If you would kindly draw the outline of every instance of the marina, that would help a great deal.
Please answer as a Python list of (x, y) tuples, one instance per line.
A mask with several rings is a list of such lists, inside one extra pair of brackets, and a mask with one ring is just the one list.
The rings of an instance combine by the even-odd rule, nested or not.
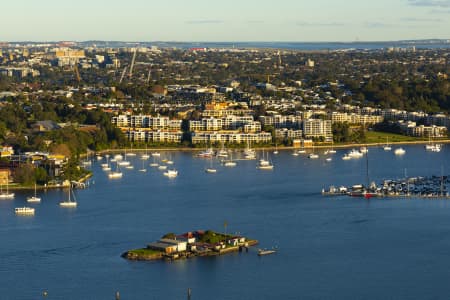
[[(143, 163), (139, 155), (128, 159), (135, 169), (124, 169), (121, 180), (111, 180), (101, 168), (106, 159), (92, 163), (93, 182), (88, 188), (76, 190), (78, 205), (76, 209), (59, 208), (59, 202), (68, 198), (67, 189), (38, 189), (38, 196), (42, 198), (33, 217), (20, 217), (15, 214), (15, 207), (34, 206), (25, 199), (33, 194), (33, 186), (25, 191), (16, 191), (15, 199), (0, 201), (1, 239), (9, 241), (0, 248), (3, 261), (1, 294), (12, 299), (38, 299), (44, 287), (50, 298), (66, 299), (68, 281), (74, 286), (71, 297), (81, 299), (108, 299), (114, 290), (120, 290), (122, 297), (138, 299), (144, 295), (158, 299), (179, 299), (189, 286), (200, 300), (219, 292), (221, 299), (289, 299), (298, 294), (303, 298), (322, 299), (334, 293), (341, 298), (380, 299), (387, 293), (402, 300), (403, 290), (416, 294), (419, 300), (430, 296), (429, 283), (442, 287), (430, 293), (444, 299), (449, 291), (444, 281), (450, 274), (447, 267), (448, 257), (439, 255), (450, 241), (447, 232), (450, 225), (450, 201), (445, 198), (422, 198), (398, 196), (372, 197), (370, 201), (362, 201), (360, 197), (323, 197), (319, 190), (333, 183), (337, 188), (342, 186), (367, 185), (366, 157), (345, 161), (340, 158), (351, 149), (337, 149), (332, 161), (327, 162), (322, 152), (318, 159), (308, 159), (308, 151), (295, 157), (291, 155), (292, 151), (278, 148), (279, 154), (268, 157), (275, 166), (272, 171), (262, 171), (256, 168), (263, 151), (256, 151), (256, 160), (240, 160), (243, 150), (231, 150), (229, 158), (238, 162), (235, 167), (224, 167), (218, 158), (212, 158), (217, 172), (213, 177), (203, 171), (209, 160), (196, 157), (194, 152), (170, 152), (178, 177), (169, 180), (158, 168), (148, 168), (147, 172), (138, 172)], [(171, 258), (137, 262), (119, 257), (125, 250), (148, 246), (163, 233), (193, 231), (204, 226), (218, 232), (254, 238), (260, 241), (262, 250), (272, 250), (271, 245), (279, 245), (281, 250), (273, 254), (258, 256), (256, 246), (246, 252), (245, 248), (222, 255), (213, 255)], [(384, 179), (392, 179), (405, 191), (408, 187), (401, 184), (405, 178), (426, 178), (437, 192), (440, 175), (450, 174), (449, 147), (443, 147), (441, 152), (426, 151), (423, 145), (405, 146), (405, 155), (397, 156), (381, 147), (368, 147), (369, 179), (381, 187)], [(428, 267), (416, 262), (422, 258), (433, 268), (433, 274), (424, 272)], [(25, 291), (15, 283), (25, 279), (29, 288)], [(366, 286), (368, 281), (377, 281), (377, 286)], [(162, 157), (169, 157), (167, 151), (159, 150)], [(364, 289), (354, 289), (354, 284), (365, 285)], [(233, 289), (223, 286), (222, 281), (237, 288)], [(387, 287), (381, 292), (378, 283)], [(415, 191), (410, 181), (410, 192)]]

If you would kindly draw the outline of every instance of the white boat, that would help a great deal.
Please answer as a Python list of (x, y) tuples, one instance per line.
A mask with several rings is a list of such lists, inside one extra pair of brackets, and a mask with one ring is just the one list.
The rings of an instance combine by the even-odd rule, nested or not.
[(406, 152), (404, 149), (400, 147), (401, 148), (396, 148), (394, 152), (395, 155), (404, 155)]
[(361, 149), (359, 151), (363, 154), (368, 153), (368, 148), (364, 146), (359, 148)]
[(389, 145), (388, 140), (388, 138), (386, 138), (386, 144), (383, 146), (383, 150), (386, 151), (391, 151), (392, 149), (393, 148)]
[(144, 160), (146, 160), (150, 158), (150, 155), (148, 154), (147, 145), (146, 148), (145, 153), (141, 155), (141, 159)]
[(272, 163), (270, 161), (268, 155), (267, 158), (264, 158), (264, 150), (263, 152), (263, 158), (260, 159), (258, 164), (257, 168), (263, 170), (272, 170), (274, 167)]
[(344, 157), (343, 155), (342, 160), (351, 160), (351, 158), (348, 154), (344, 154)]
[(439, 144), (428, 144), (424, 146), (427, 151), (436, 152), (440, 152), (441, 150), (441, 145)]
[(302, 149), (301, 149), (296, 152), (299, 154), (305, 154), (306, 152), (306, 150)]
[(40, 197), (37, 197), (37, 193), (36, 184), (35, 185), (34, 192), (34, 196), (31, 196), (27, 197), (27, 202), (32, 203), (38, 203), (42, 200), (41, 199)]
[(244, 151), (244, 158), (250, 160), (256, 159), (256, 153), (254, 149), (250, 148), (250, 144), (247, 142), (247, 147)]
[(160, 157), (160, 153), (158, 152), (153, 152), (151, 155), (154, 157)]
[(104, 158), (100, 155), (97, 155), (96, 157), (97, 161), (100, 161)]
[(60, 202), (59, 204), (61, 207), (72, 208), (77, 207), (77, 202), (71, 199), (72, 190), (71, 186), (68, 190), (68, 199), (65, 201)]
[(277, 150), (277, 145), (275, 145), (275, 151), (274, 149), (273, 154), (275, 154), (275, 155), (279, 153), (278, 148)]
[(225, 167), (234, 167), (238, 164), (232, 159), (232, 154), (230, 154), (230, 158), (226, 160), (223, 160), (222, 163)]
[(134, 169), (134, 166), (133, 165), (129, 165), (124, 167), (127, 169)]
[(136, 153), (132, 152), (133, 150), (133, 148), (131, 144), (130, 150), (129, 154), (128, 152), (127, 154), (125, 150), (125, 158), (127, 156), (131, 156), (132, 157), (136, 156)]
[(208, 158), (214, 156), (214, 150), (211, 148), (209, 148), (197, 154), (198, 157), (204, 158)]
[(319, 155), (314, 153), (312, 153), (308, 155), (308, 158), (311, 159), (318, 159), (319, 157)]
[(159, 165), (158, 168), (160, 170), (166, 170), (167, 168), (167, 166), (165, 165)]
[(102, 168), (110, 166), (107, 164), (109, 163), (102, 163), (101, 166)]
[(118, 154), (114, 155), (113, 159), (116, 161), (119, 161), (123, 159), (123, 156), (121, 154)]
[(103, 167), (102, 166), (102, 170), (107, 172), (111, 171), (111, 167), (107, 166)]
[(435, 144), (433, 148), (430, 150), (433, 152), (440, 152), (441, 150), (441, 145), (439, 144)]
[(170, 170), (168, 170), (162, 174), (164, 174), (164, 176), (171, 178), (177, 177), (178, 173), (178, 171), (174, 169)]
[(299, 156), (299, 155), (298, 151), (293, 150), (295, 151), (292, 153), (292, 156)]
[(108, 175), (109, 178), (112, 179), (122, 178), (123, 174), (122, 172), (118, 171), (112, 171), (114, 172), (110, 172)]
[(205, 171), (207, 173), (217, 173), (217, 170), (213, 168), (206, 168)]
[(328, 162), (332, 161), (332, 159), (333, 158), (329, 157), (327, 158), (326, 159), (327, 163)]
[(152, 163), (150, 163), (149, 166), (153, 167), (157, 167), (160, 165), (158, 163), (154, 162)]
[(351, 158), (361, 158), (364, 154), (361, 152), (355, 149), (352, 149), (349, 153), (348, 151), (348, 156)]
[(142, 160), (142, 168), (138, 170), (140, 171), (138, 172), (146, 172), (147, 170), (144, 165), (144, 160)]
[(116, 163), (120, 166), (129, 166), (130, 164), (130, 162), (128, 161), (120, 161)]
[(226, 160), (228, 161), (224, 161), (223, 164), (225, 167), (234, 167), (238, 164), (236, 162), (231, 160)]
[(123, 174), (120, 170), (119, 166), (120, 165), (116, 164), (116, 170), (112, 172), (109, 173), (108, 176), (110, 179), (115, 179), (122, 178)]
[(15, 214), (18, 215), (34, 215), (35, 213), (35, 209), (30, 207), (19, 207), (15, 208)]
[(1, 184), (0, 187), (0, 199), (13, 199), (15, 197), (15, 193), (10, 193), (9, 190), (9, 176), (7, 176), (6, 181), (6, 192), (3, 192)]
[(268, 255), (276, 253), (276, 250), (272, 249), (273, 250), (265, 249), (258, 249), (258, 251), (257, 255), (260, 256)]

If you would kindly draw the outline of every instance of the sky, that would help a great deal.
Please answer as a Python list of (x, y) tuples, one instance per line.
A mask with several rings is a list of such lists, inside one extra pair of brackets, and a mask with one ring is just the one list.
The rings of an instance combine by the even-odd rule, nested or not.
[(450, 0), (221, 0), (127, 0), (123, 1), (111, 0), (15, 0), (2, 2), (0, 18), (0, 41), (75, 41), (98, 40), (135, 41), (180, 41), (199, 42), (222, 41), (238, 42), (245, 41), (280, 41), (302, 42), (335, 41), (345, 42), (360, 41), (390, 41), (414, 39), (450, 39)]

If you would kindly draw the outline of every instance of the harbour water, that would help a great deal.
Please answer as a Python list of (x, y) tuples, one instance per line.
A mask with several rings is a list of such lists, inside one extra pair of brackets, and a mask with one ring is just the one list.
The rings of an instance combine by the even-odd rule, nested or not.
[[(26, 204), (26, 198), (31, 193), (17, 192), (15, 200), (0, 200), (0, 299), (44, 299), (42, 292), (47, 291), (46, 299), (114, 299), (115, 291), (120, 291), (121, 299), (185, 299), (188, 287), (192, 289), (192, 299), (446, 299), (450, 293), (450, 287), (447, 283), (450, 273), (450, 200), (405, 198), (372, 199), (352, 198), (347, 196), (323, 197), (320, 192), (323, 187), (366, 183), (366, 159), (344, 161), (340, 158), (348, 150), (339, 150), (328, 163), (322, 155), (313, 161), (304, 154), (292, 157), (292, 150), (269, 156), (275, 166), (273, 170), (256, 169), (257, 161), (239, 161), (235, 168), (225, 168), (216, 163), (217, 173), (211, 174), (203, 172), (210, 164), (209, 160), (195, 158), (191, 152), (178, 152), (170, 154), (179, 175), (174, 179), (163, 176), (163, 171), (147, 166), (147, 172), (138, 172), (142, 164), (138, 156), (131, 159), (136, 168), (124, 171), (123, 179), (110, 180), (96, 161), (92, 166), (94, 176), (90, 188), (75, 191), (79, 207), (73, 209), (62, 208), (57, 204), (66, 197), (66, 191), (50, 191), (41, 194), (41, 204)], [(237, 232), (260, 241), (260, 248), (279, 247), (277, 254), (259, 257), (255, 248), (248, 253), (237, 253), (216, 257), (174, 261), (132, 262), (119, 257), (124, 251), (145, 246), (168, 232), (180, 233), (191, 230), (208, 229), (223, 231), (225, 221), (227, 232)], [(384, 178), (403, 178), (406, 170), (408, 176), (450, 175), (450, 146), (445, 145), (440, 153), (425, 152), (423, 146), (405, 146), (406, 155), (397, 156), (380, 148), (369, 148), (369, 180), (379, 182)], [(13, 208), (26, 205), (36, 207), (35, 216), (16, 216)]]

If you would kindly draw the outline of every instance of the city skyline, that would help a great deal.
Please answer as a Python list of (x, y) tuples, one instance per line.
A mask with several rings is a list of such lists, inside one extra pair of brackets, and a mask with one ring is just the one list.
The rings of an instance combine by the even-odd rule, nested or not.
[(450, 39), (450, 0), (419, 0), (339, 1), (327, 0), (305, 1), (283, 0), (277, 2), (261, 1), (244, 1), (231, 0), (223, 3), (200, 0), (188, 2), (177, 0), (153, 3), (142, 0), (132, 0), (125, 3), (101, 0), (95, 2), (84, 0), (68, 3), (46, 0), (35, 2), (20, 0), (3, 4), (4, 15), (0, 21), (0, 26), (6, 29), (0, 35), (0, 41), (116, 40), (125, 41), (178, 41), (182, 42), (197, 41), (207, 42), (222, 41), (238, 42), (267, 41), (317, 42), (322, 41), (350, 42), (355, 41), (385, 41), (427, 39)]

